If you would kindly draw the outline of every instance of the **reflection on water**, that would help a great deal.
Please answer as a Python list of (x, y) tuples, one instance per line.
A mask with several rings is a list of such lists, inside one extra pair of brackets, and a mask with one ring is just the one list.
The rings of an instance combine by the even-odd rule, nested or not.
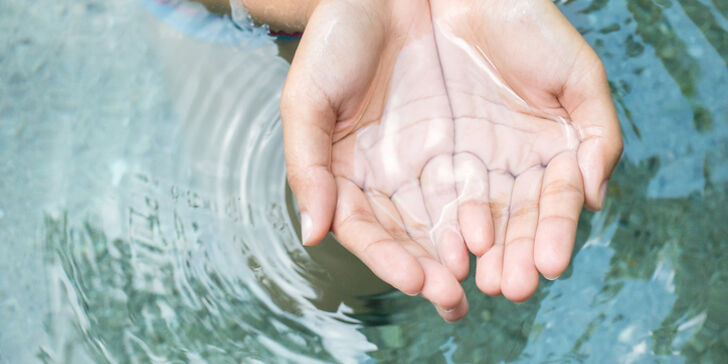
[[(245, 221), (258, 217), (270, 220), (275, 234), (286, 234), (285, 220), (275, 203), (259, 211), (243, 212), (228, 207), (223, 215), (214, 202), (192, 191), (185, 191), (141, 175), (129, 176), (129, 195), (121, 198), (130, 203), (120, 222), (127, 238), (111, 238), (91, 221), (84, 221), (78, 226), (70, 226), (68, 214), (45, 217), (45, 256), (51, 287), (51, 301), (68, 301), (72, 311), (66, 319), (74, 322), (95, 357), (114, 361), (149, 362), (155, 360), (194, 360), (200, 358), (216, 362), (235, 362), (255, 358), (263, 361), (275, 355), (299, 362), (306, 360), (302, 353), (316, 354), (320, 359), (350, 358), (366, 347), (342, 343), (361, 341), (354, 321), (339, 313), (326, 313), (316, 309), (305, 299), (315, 295), (307, 283), (287, 269), (270, 271), (276, 266), (265, 262), (265, 258), (279, 258), (278, 265), (294, 266), (287, 254), (259, 252), (259, 246), (234, 233), (221, 235), (219, 222), (245, 232)], [(43, 354), (56, 360), (63, 357), (43, 349)], [(340, 337), (329, 336), (332, 331)]]
[(535, 297), (521, 305), (479, 294), (471, 278), (464, 283), (471, 302), (471, 315), (456, 325), (443, 324), (428, 303), (390, 291), (332, 241), (306, 251), (299, 244), (297, 215), (284, 179), (278, 99), (287, 67), (269, 41), (252, 41), (232, 30), (229, 20), (190, 18), (200, 10), (195, 5), (162, 21), (134, 1), (40, 1), (33, 4), (14, 0), (0, 2), (0, 201), (0, 234), (5, 238), (0, 251), (0, 362), (271, 362), (326, 362), (381, 361), (386, 362), (613, 361), (726, 362), (728, 347), (728, 269), (725, 263), (728, 229), (728, 131), (727, 8), (725, 1), (618, 0), (563, 3), (560, 7), (604, 59), (623, 127), (627, 151), (610, 184), (610, 199), (604, 212), (582, 214), (573, 264), (556, 282), (543, 281)]

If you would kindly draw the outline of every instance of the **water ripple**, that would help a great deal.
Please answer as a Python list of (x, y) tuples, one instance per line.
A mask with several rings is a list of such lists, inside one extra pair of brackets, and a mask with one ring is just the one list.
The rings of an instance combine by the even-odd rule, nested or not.
[[(170, 35), (173, 30), (162, 23), (149, 22), (150, 55), (157, 60), (165, 93), (150, 84), (143, 94), (169, 109), (166, 131), (156, 137), (145, 132), (151, 129), (131, 119), (126, 140), (115, 141), (117, 126), (106, 127), (92, 139), (70, 134), (70, 145), (92, 144), (81, 152), (110, 166), (112, 185), (107, 185), (93, 173), (86, 178), (97, 203), (87, 207), (87, 196), (72, 186), (67, 196), (78, 201), (78, 211), (61, 204), (47, 211), (44, 224), (47, 271), (54, 301), (60, 312), (67, 301), (68, 315), (54, 315), (54, 320), (75, 326), (91, 357), (116, 362), (157, 362), (202, 360), (214, 362), (265, 361), (273, 356), (295, 362), (315, 362), (361, 358), (373, 348), (358, 330), (358, 321), (348, 316), (353, 310), (335, 298), (336, 310), (321, 310), (313, 301), (322, 299), (323, 286), (331, 279), (324, 268), (312, 261), (298, 241), (291, 202), (286, 190), (278, 106), (280, 89), (288, 66), (275, 55), (273, 45), (232, 47)], [(103, 144), (127, 144), (128, 149), (141, 151), (92, 155)], [(43, 355), (58, 361), (64, 355), (63, 346), (42, 348)], [(71, 170), (70, 180), (82, 178)]]
[(231, 362), (381, 362), (620, 361), (726, 361), (728, 273), (725, 263), (728, 210), (728, 142), (725, 52), (725, 8), (720, 1), (662, 1), (669, 6), (634, 0), (564, 2), (561, 7), (603, 58), (623, 123), (627, 151), (611, 182), (606, 211), (582, 214), (573, 263), (557, 282), (543, 282), (533, 298), (520, 305), (480, 294), (471, 279), (464, 282), (472, 313), (456, 325), (444, 325), (427, 302), (390, 291), (331, 239), (314, 248), (301, 248), (295, 206), (285, 183), (278, 102), (287, 67), (272, 43), (248, 42), (223, 21), (207, 27), (200, 40), (175, 28), (182, 14), (160, 20), (134, 1), (70, 0), (0, 0), (0, 175), (0, 323), (0, 362)]

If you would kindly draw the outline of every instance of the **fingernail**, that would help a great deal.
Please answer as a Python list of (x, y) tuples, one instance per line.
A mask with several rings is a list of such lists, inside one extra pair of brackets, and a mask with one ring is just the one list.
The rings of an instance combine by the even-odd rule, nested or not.
[(449, 313), (454, 311), (455, 309), (456, 308), (449, 309), (445, 309), (439, 306), (437, 306), (438, 309), (444, 312)]
[(544, 275), (544, 279), (545, 277), (547, 280), (554, 281), (556, 280), (561, 276), (559, 275), (552, 278)]
[(600, 206), (603, 206), (605, 200), (608, 182), (610, 182), (607, 180), (603, 182), (600, 188)]
[(301, 224), (302, 244), (304, 245), (308, 245), (308, 240), (310, 237), (312, 226), (312, 221), (308, 213), (306, 212), (302, 212), (301, 215)]

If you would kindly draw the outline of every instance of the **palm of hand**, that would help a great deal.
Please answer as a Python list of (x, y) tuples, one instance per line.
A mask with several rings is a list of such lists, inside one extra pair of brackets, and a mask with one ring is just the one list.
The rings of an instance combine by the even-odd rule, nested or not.
[(582, 51), (589, 49), (577, 33), (554, 12), (551, 4), (511, 2), (507, 5), (465, 1), (460, 4), (440, 3), (436, 1), (433, 6), (435, 32), (456, 127), (454, 167), (458, 181), (460, 226), (472, 252), (478, 255), (476, 281), (481, 291), (493, 295), (502, 293), (513, 301), (525, 301), (536, 289), (539, 271), (548, 278), (556, 278), (567, 266), (575, 236), (578, 217), (584, 202), (584, 186), (576, 154), (583, 134), (578, 123), (569, 122), (570, 113), (565, 107), (571, 100), (559, 94), (571, 77), (582, 77), (598, 59), (593, 53)]
[[(499, 62), (520, 50), (512, 44), (489, 39), (479, 26), (485, 17), (498, 15), (469, 11), (452, 12), (448, 9), (473, 9), (467, 6), (446, 6), (435, 1), (433, 5), (434, 29), (428, 11), (407, 15), (412, 21), (389, 37), (384, 35), (375, 46), (347, 54), (361, 64), (312, 82), (320, 88), (337, 91), (322, 92), (329, 103), (336, 103), (336, 123), (332, 131), (331, 161), (339, 195), (333, 229), (340, 241), (365, 262), (377, 275), (406, 293), (419, 293), (434, 302), (445, 319), (458, 319), (468, 310), (458, 281), (468, 275), (467, 249), (479, 256), (475, 281), (486, 294), (504, 294), (512, 300), (525, 300), (537, 287), (538, 271), (553, 278), (568, 264), (578, 216), (585, 197), (577, 154), (582, 134), (578, 126), (565, 120), (570, 114), (553, 91), (568, 82), (568, 64), (562, 62)], [(578, 58), (581, 47), (576, 47), (566, 57)], [(387, 19), (402, 26), (401, 18), (395, 14)], [(534, 34), (524, 31), (516, 37), (530, 37)]]

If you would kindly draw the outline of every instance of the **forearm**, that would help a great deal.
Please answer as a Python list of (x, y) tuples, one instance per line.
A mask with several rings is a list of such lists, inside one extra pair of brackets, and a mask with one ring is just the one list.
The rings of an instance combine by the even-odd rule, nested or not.
[(244, 6), (255, 20), (269, 25), (275, 29), (290, 31), (302, 31), (305, 26), (310, 15), (314, 8), (322, 0), (232, 0), (242, 2)]
[(221, 14), (230, 13), (230, 0), (192, 0), (201, 3), (210, 11), (214, 13)]

